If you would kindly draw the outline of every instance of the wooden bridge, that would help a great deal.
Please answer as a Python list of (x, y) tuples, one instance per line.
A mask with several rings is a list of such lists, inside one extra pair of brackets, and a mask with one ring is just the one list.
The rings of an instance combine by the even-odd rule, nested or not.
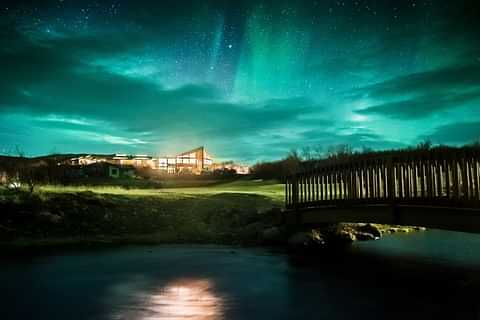
[(445, 148), (421, 151), (389, 152), (367, 155), (352, 156), (344, 160), (324, 160), (312, 163), (311, 168), (302, 170), (286, 179), (285, 191), (285, 199), (289, 222), (311, 225), (327, 222), (365, 222), (406, 225), (413, 225), (469, 232), (480, 232), (480, 148), (465, 148), (459, 149)]

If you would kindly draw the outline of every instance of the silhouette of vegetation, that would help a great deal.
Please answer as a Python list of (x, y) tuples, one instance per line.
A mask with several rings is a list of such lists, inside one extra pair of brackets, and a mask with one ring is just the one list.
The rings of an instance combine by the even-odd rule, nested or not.
[(320, 150), (320, 148), (302, 148), (302, 151), (292, 150), (284, 159), (270, 162), (261, 162), (254, 165), (251, 170), (254, 178), (261, 179), (278, 179), (283, 181), (285, 177), (300, 171), (313, 169), (323, 166), (353, 162), (358, 162), (390, 157), (427, 157), (443, 153), (452, 153), (460, 154), (465, 153), (480, 152), (480, 142), (476, 142), (458, 147), (442, 145), (438, 145), (434, 146), (431, 141), (426, 140), (413, 147), (401, 149), (396, 149), (377, 151), (364, 147), (360, 150), (354, 150), (349, 144), (342, 144), (327, 147), (326, 152), (313, 152), (310, 150)]

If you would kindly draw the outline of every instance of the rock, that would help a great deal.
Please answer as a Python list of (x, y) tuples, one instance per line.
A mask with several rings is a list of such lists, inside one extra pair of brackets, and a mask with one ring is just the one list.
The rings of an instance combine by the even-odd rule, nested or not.
[(254, 222), (256, 223), (251, 223), (245, 226), (239, 230), (239, 234), (241, 238), (241, 241), (249, 243), (250, 242), (254, 243), (257, 242), (262, 235), (263, 228), (263, 224), (259, 222)]
[(262, 238), (266, 241), (271, 242), (276, 242), (280, 240), (283, 240), (283, 236), (282, 232), (279, 227), (273, 226), (263, 230), (262, 234)]
[(361, 233), (369, 234), (375, 239), (381, 238), (382, 234), (379, 228), (372, 224), (368, 223), (369, 224), (362, 225), (357, 228), (357, 230)]
[(362, 232), (357, 232), (355, 236), (356, 236), (356, 239), (361, 241), (372, 240), (378, 239), (378, 237), (376, 237), (370, 233)]
[(62, 219), (63, 218), (59, 215), (50, 213), (51, 212), (45, 211), (43, 211), (39, 213), (38, 216), (41, 220), (46, 221), (50, 223), (55, 224), (59, 223)]
[(335, 238), (341, 242), (349, 243), (353, 242), (357, 240), (356, 236), (354, 233), (347, 230), (340, 230), (340, 231), (336, 233), (336, 237)]
[(288, 240), (288, 245), (293, 249), (301, 249), (319, 247), (323, 247), (325, 244), (325, 240), (323, 235), (319, 231), (315, 230), (304, 232), (298, 232), (292, 235)]
[(296, 247), (305, 246), (307, 245), (311, 238), (309, 233), (307, 232), (298, 232), (294, 234), (288, 239), (288, 245), (292, 247)]
[(324, 244), (325, 240), (322, 234), (319, 230), (314, 229), (312, 230), (311, 231), (311, 235), (312, 239), (314, 242)]
[(277, 225), (282, 224), (284, 221), (284, 217), (285, 213), (284, 212), (281, 208), (277, 207), (274, 207), (262, 213), (262, 217), (263, 217), (265, 222)]
[(412, 228), (416, 231), (426, 231), (426, 228), (424, 227), (420, 227), (416, 226)]

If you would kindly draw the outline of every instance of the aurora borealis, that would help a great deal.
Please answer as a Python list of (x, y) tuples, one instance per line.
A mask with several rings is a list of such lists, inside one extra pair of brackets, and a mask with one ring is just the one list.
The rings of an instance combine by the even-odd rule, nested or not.
[(480, 136), (480, 6), (476, 1), (213, 1), (2, 1), (0, 9), (0, 153), (10, 153), (18, 146), (31, 156), (50, 153), (96, 153), (171, 154), (204, 144), (216, 158), (251, 162), (282, 157), (293, 148), (349, 144), (354, 148), (384, 149), (411, 146), (428, 139), (435, 143), (458, 145), (478, 140)]

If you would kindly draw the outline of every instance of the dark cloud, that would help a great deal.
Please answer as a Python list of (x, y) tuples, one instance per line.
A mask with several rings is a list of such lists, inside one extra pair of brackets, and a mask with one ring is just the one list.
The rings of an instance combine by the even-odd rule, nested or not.
[(421, 136), (421, 140), (422, 139), (430, 140), (435, 143), (448, 144), (462, 144), (474, 142), (480, 142), (480, 121), (473, 122), (463, 122), (453, 123), (441, 126), (434, 129), (433, 133), (426, 135)]
[(469, 65), (451, 66), (439, 69), (415, 73), (398, 77), (360, 89), (373, 98), (382, 98), (401, 97), (407, 95), (420, 96), (427, 92), (436, 92), (474, 89), (478, 89), (480, 85), (480, 63)]
[(358, 110), (357, 113), (366, 115), (373, 114), (378, 114), (398, 119), (408, 120), (427, 117), (438, 112), (446, 110), (451, 110), (455, 108), (460, 107), (467, 103), (480, 99), (480, 90), (476, 90), (471, 92), (461, 93), (455, 93), (439, 95), (432, 93), (428, 95), (426, 94), (422, 96), (403, 100), (385, 103), (368, 107), (368, 109)]
[(366, 147), (377, 149), (381, 149), (398, 148), (406, 145), (402, 143), (386, 139), (382, 135), (375, 133), (368, 129), (354, 129), (348, 128), (348, 132), (342, 133), (330, 130), (315, 130), (306, 131), (303, 135), (303, 140), (309, 142), (310, 145), (331, 146), (342, 144), (346, 144), (355, 149), (359, 149)]
[[(480, 101), (480, 68), (479, 5), (473, 1), (416, 2), (360, 1), (264, 0), (229, 1), (225, 0), (106, 1), (4, 0), (0, 13), (0, 117), (7, 120), (1, 124), (0, 136), (11, 144), (20, 143), (46, 149), (57, 140), (61, 147), (82, 146), (87, 153), (89, 143), (101, 151), (102, 146), (111, 151), (117, 145), (135, 148), (137, 139), (147, 153), (172, 147), (207, 143), (222, 156), (254, 160), (260, 155), (271, 158), (286, 153), (290, 148), (319, 144), (324, 145), (349, 144), (354, 147), (391, 148), (434, 128), (446, 110), (452, 121), (478, 120), (475, 102)], [(441, 134), (450, 127), (438, 127), (431, 137), (450, 142), (449, 134)], [(420, 124), (412, 132), (402, 132), (402, 126), (413, 119)], [(368, 121), (354, 112), (366, 115), (381, 115), (380, 122)], [(475, 130), (468, 124), (471, 131), (454, 139), (469, 138)]]
[(452, 66), (435, 70), (417, 73), (399, 77), (359, 89), (356, 97), (365, 96), (373, 100), (387, 101), (356, 111), (361, 114), (378, 114), (394, 118), (405, 119), (411, 119), (427, 117), (439, 111), (461, 107), (468, 103), (476, 101), (480, 98), (480, 63), (471, 65), (459, 66)]
[[(21, 113), (40, 116), (57, 115), (73, 117), (85, 117), (109, 122), (135, 135), (144, 132), (150, 132), (150, 136), (143, 136), (143, 140), (159, 141), (170, 138), (187, 140), (193, 137), (199, 140), (215, 137), (227, 137), (231, 139), (254, 136), (260, 132), (292, 125), (322, 125), (320, 118), (315, 124), (309, 124), (308, 114), (320, 114), (323, 110), (309, 99), (300, 97), (267, 100), (261, 103), (236, 103), (226, 101), (216, 88), (210, 85), (192, 84), (170, 89), (144, 78), (134, 78), (110, 72), (105, 68), (89, 64), (84, 55), (78, 53), (75, 47), (60, 40), (39, 42), (19, 37), (16, 43), (0, 49), (0, 67), (13, 77), (0, 79), (0, 90), (8, 93), (0, 95), (0, 113)], [(47, 120), (36, 120), (35, 125), (68, 129), (83, 130), (78, 123)], [(307, 117), (304, 124), (298, 117), (302, 115)]]

